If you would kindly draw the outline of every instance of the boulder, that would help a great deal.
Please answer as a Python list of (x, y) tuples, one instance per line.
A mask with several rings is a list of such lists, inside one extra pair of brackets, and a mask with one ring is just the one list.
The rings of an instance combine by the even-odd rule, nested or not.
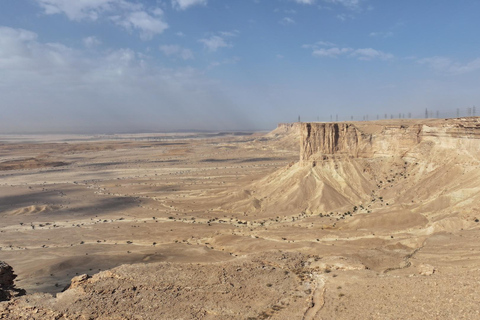
[(0, 260), (0, 301), (7, 301), (13, 298), (18, 296), (25, 295), (25, 290), (15, 288), (14, 280), (17, 276), (15, 275), (11, 266), (4, 262)]

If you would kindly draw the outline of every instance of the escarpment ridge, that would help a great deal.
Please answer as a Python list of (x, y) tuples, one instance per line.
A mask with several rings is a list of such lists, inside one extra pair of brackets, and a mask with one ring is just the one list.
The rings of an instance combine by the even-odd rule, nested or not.
[(419, 145), (432, 143), (440, 147), (448, 149), (460, 148), (470, 152), (476, 152), (480, 144), (480, 118), (476, 117), (454, 119), (408, 120), (397, 120), (362, 122), (316, 123), (302, 123), (298, 125), (301, 138), (300, 147), (300, 161), (311, 161), (320, 160), (333, 155), (345, 155), (356, 158), (370, 158), (386, 156), (403, 156), (409, 152), (414, 152)]
[(464, 212), (464, 206), (473, 201), (479, 200), (480, 175), (476, 169), (480, 163), (480, 118), (473, 117), (460, 119), (394, 120), (363, 122), (319, 123), (298, 123), (294, 126), (281, 125), (275, 130), (295, 130), (300, 137), (300, 161), (283, 168), (253, 183), (244, 191), (242, 199), (228, 199), (224, 208), (245, 211), (267, 216), (271, 213), (296, 211), (318, 213), (337, 211), (351, 211), (353, 207), (361, 205), (371, 211), (402, 210), (406, 207), (420, 214), (439, 214), (445, 211)]

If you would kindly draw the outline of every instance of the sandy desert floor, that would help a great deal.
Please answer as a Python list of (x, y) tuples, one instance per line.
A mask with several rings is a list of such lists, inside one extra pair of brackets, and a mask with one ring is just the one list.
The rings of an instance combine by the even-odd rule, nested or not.
[[(301, 207), (285, 210), (277, 208), (257, 212), (263, 200), (254, 197), (262, 191), (252, 189), (259, 181), (296, 165), (299, 157), (298, 137), (294, 135), (238, 134), (211, 134), (79, 136), (0, 136), (0, 259), (11, 265), (18, 276), (16, 285), (33, 295), (0, 304), (0, 312), (5, 318), (112, 319), (174, 319), (478, 319), (480, 315), (480, 228), (475, 209), (432, 217), (414, 210), (402, 214), (406, 204), (392, 203), (387, 212), (384, 204), (358, 204), (358, 208), (336, 212), (312, 212)], [(83, 274), (94, 276), (61, 293), (73, 277)], [(57, 299), (42, 293), (59, 294)], [(81, 286), (82, 300), (76, 297)], [(395, 211), (400, 212), (394, 216), (385, 213)]]
[(239, 224), (238, 216), (222, 214), (204, 195), (224, 191), (271, 172), (298, 157), (296, 150), (278, 150), (255, 140), (256, 136), (238, 137), (231, 135), (202, 139), (166, 136), (154, 138), (140, 135), (133, 138), (122, 136), (116, 140), (104, 140), (72, 142), (65, 140), (52, 143), (35, 141), (1, 144), (2, 161), (0, 165), (0, 210), (2, 218), (0, 222), (0, 258), (12, 264), (19, 275), (18, 284), (30, 292), (59, 292), (70, 282), (70, 278), (80, 273), (92, 273), (126, 263), (164, 261), (200, 262), (228, 260), (235, 256), (233, 251), (211, 249), (209, 241), (216, 236), (233, 234), (247, 228)]

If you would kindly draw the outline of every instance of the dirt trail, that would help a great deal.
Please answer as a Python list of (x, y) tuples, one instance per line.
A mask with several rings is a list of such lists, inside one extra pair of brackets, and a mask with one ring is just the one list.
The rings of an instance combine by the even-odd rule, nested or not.
[(325, 303), (325, 298), (324, 298), (326, 290), (325, 285), (325, 279), (322, 275), (314, 274), (315, 281), (315, 288), (312, 295), (311, 299), (310, 306), (305, 313), (302, 320), (313, 320), (323, 307)]

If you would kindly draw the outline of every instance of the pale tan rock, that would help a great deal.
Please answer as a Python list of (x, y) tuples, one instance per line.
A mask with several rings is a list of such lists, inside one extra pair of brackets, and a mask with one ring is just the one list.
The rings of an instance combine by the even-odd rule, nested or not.
[(83, 283), (87, 281), (90, 277), (90, 276), (86, 274), (82, 274), (82, 275), (77, 276), (73, 278), (72, 277), (70, 288), (74, 288), (79, 286)]
[(404, 121), (400, 120), (384, 121), (324, 123), (300, 123), (301, 146), (300, 157), (301, 162), (321, 161), (336, 156), (343, 155), (356, 158), (370, 158), (382, 156), (401, 156), (408, 152), (420, 152), (416, 148), (423, 143), (427, 147), (429, 141), (444, 148), (453, 149), (460, 147), (477, 152), (480, 145), (480, 123), (478, 118), (468, 118), (464, 119), (448, 119), (448, 121), (436, 120), (412, 120)]
[(428, 264), (422, 264), (418, 266), (418, 272), (420, 275), (429, 276), (435, 273), (436, 269), (432, 266)]

